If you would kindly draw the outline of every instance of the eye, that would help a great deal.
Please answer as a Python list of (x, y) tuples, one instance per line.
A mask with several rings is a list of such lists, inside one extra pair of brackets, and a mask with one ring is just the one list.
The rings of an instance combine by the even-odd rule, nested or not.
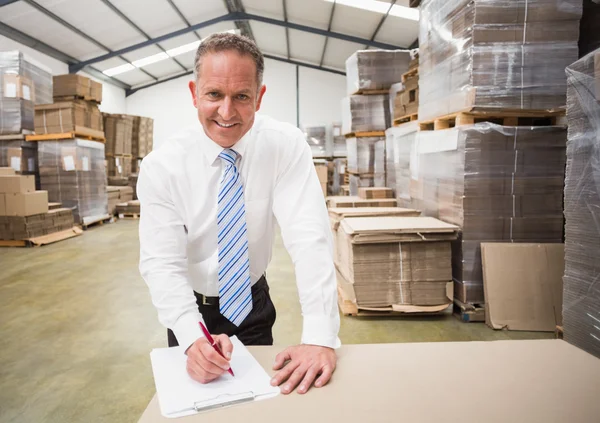
[(247, 95), (243, 94), (239, 94), (238, 97), (238, 99), (244, 101), (248, 99), (249, 97)]
[(207, 94), (209, 98), (211, 98), (215, 99), (219, 97), (219, 93), (217, 92), (211, 91), (213, 92), (208, 92)]

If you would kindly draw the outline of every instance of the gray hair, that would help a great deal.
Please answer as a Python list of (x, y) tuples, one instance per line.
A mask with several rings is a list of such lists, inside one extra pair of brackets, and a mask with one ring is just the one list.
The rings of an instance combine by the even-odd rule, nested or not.
[(215, 33), (203, 40), (196, 52), (194, 64), (194, 77), (197, 81), (201, 65), (201, 58), (207, 54), (233, 50), (238, 52), (241, 55), (246, 55), (251, 57), (255, 61), (258, 87), (261, 88), (264, 70), (264, 59), (263, 55), (254, 42), (249, 38), (245, 36), (229, 33)]

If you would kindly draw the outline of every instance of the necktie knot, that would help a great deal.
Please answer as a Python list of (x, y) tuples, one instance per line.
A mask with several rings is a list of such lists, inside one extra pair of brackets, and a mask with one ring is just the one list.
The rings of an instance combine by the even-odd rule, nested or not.
[(225, 149), (219, 154), (219, 158), (226, 162), (226, 164), (233, 165), (235, 165), (236, 160), (238, 155), (238, 153), (231, 149)]

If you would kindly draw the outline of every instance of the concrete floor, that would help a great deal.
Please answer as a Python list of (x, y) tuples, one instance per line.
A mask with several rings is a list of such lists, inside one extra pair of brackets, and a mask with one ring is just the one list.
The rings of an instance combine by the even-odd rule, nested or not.
[[(22, 249), (0, 249), (0, 340), (0, 422), (136, 422), (154, 393), (154, 386), (148, 354), (152, 348), (166, 346), (166, 331), (159, 325), (146, 287), (137, 270), (138, 246), (136, 221), (120, 221), (114, 224), (89, 229), (83, 236), (40, 248)], [(355, 318), (343, 317), (340, 336), (343, 343), (421, 342), (551, 338), (553, 334), (493, 331), (482, 324), (465, 324), (447, 314), (443, 316), (397, 319)], [(267, 274), (278, 315), (274, 331), (275, 344), (283, 346), (296, 343), (300, 340), (301, 318), (291, 261), (281, 242), (277, 238), (273, 260)]]

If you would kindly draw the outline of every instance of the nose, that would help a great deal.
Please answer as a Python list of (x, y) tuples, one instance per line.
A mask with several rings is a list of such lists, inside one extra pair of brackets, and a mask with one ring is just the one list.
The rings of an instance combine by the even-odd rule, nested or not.
[(224, 121), (228, 121), (232, 119), (235, 115), (235, 111), (232, 99), (230, 97), (226, 96), (223, 100), (220, 106), (218, 111), (219, 115)]

